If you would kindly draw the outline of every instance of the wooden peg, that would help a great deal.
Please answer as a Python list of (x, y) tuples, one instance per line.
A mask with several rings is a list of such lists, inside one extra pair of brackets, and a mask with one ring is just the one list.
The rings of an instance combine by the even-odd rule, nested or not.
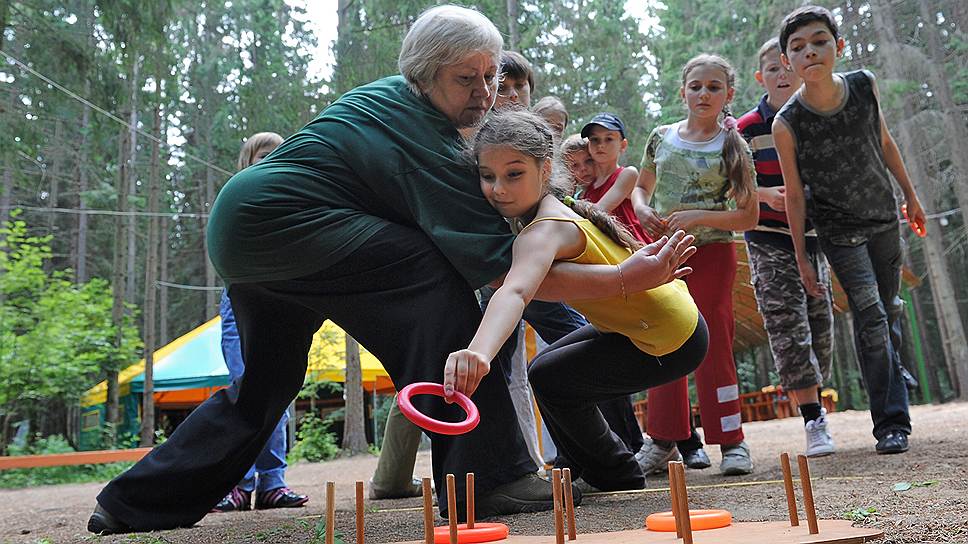
[(434, 544), (434, 520), (431, 485), (431, 479), (425, 476), (422, 480), (423, 514), (424, 512), (424, 544)]
[(472, 530), (475, 526), (475, 502), (474, 479), (474, 473), (466, 473), (465, 479), (466, 491), (466, 527)]
[(780, 455), (781, 467), (783, 476), (789, 516), (791, 526), (798, 526), (799, 522), (796, 499), (794, 489), (789, 454), (785, 452)]
[(800, 473), (801, 484), (804, 501), (804, 506), (808, 524), (809, 534), (819, 534), (819, 529), (813, 495), (808, 459), (805, 455), (800, 454), (798, 457), (798, 462)]
[(356, 481), (356, 542), (359, 544), (364, 544), (364, 483), (361, 481)]
[(456, 489), (455, 476), (452, 474), (446, 474), (446, 481), (447, 489), (448, 511), (449, 533), (449, 540), (450, 544), (458, 544), (458, 515), (456, 503)]
[(564, 544), (564, 533), (563, 527), (562, 504), (561, 481), (561, 470), (555, 467), (552, 471), (553, 510), (556, 544)]
[(562, 470), (563, 482), (563, 489), (565, 510), (568, 529), (568, 540), (576, 540), (577, 536), (572, 483), (572, 478), (570, 468), (565, 468)]
[(682, 521), (682, 537), (684, 544), (692, 544), (693, 540), (688, 503), (688, 497), (685, 482), (684, 466), (682, 462), (677, 462), (674, 468), (677, 472), (677, 481), (679, 510)]
[(680, 515), (678, 499), (678, 475), (674, 465), (675, 465), (675, 461), (669, 461), (668, 466), (669, 485), (672, 513), (675, 521), (676, 529), (676, 535), (677, 539), (682, 538), (682, 520)]
[(326, 516), (325, 539), (325, 544), (334, 544), (335, 509), (335, 483), (331, 481), (326, 483)]

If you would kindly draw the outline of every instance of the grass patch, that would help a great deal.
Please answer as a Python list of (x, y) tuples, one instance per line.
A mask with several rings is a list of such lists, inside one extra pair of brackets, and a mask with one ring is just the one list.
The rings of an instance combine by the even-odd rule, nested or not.
[(14, 489), (46, 485), (51, 485), (75, 483), (106, 482), (118, 475), (132, 466), (134, 462), (119, 462), (115, 463), (76, 465), (72, 466), (46, 467), (0, 470), (0, 489)]

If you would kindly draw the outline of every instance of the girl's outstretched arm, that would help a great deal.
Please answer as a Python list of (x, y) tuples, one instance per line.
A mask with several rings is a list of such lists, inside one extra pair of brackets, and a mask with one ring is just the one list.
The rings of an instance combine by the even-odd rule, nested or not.
[(513, 246), (511, 268), (502, 285), (492, 296), (478, 330), (468, 348), (450, 354), (445, 364), (443, 384), (446, 398), (458, 391), (469, 396), (473, 394), (481, 380), (489, 371), (490, 363), (517, 326), (527, 305), (532, 299), (562, 249), (574, 244), (578, 238), (583, 242), (583, 236), (575, 225), (554, 221), (545, 221), (533, 225), (517, 236)]
[(559, 261), (554, 264), (534, 297), (546, 301), (577, 300), (590, 300), (615, 297), (651, 289), (687, 275), (693, 270), (684, 264), (695, 252), (694, 237), (680, 230), (669, 237), (663, 237), (640, 249), (619, 265), (590, 265)]
[(611, 212), (629, 198), (636, 186), (638, 175), (637, 168), (629, 166), (621, 172), (613, 185), (599, 201), (595, 205), (599, 208), (607, 212)]

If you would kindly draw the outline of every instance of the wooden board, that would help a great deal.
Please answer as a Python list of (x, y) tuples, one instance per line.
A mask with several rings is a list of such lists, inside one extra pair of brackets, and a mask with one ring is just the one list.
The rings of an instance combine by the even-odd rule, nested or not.
[[(719, 529), (692, 532), (694, 544), (858, 544), (882, 538), (883, 532), (875, 528), (852, 527), (852, 522), (845, 520), (819, 520), (819, 534), (810, 536), (806, 524), (796, 527), (790, 527), (788, 522), (734, 522), (731, 526)], [(650, 531), (643, 529), (603, 533), (578, 533), (576, 544), (657, 544), (682, 542), (674, 534)], [(511, 535), (502, 543), (509, 544), (554, 544), (555, 536), (531, 536)], [(424, 541), (411, 541), (403, 544), (422, 544)]]
[(0, 457), (0, 470), (20, 468), (30, 468), (56, 466), (65, 466), (87, 464), (110, 463), (124, 461), (138, 461), (150, 452), (153, 448), (135, 448), (133, 449), (89, 451), (65, 453)]

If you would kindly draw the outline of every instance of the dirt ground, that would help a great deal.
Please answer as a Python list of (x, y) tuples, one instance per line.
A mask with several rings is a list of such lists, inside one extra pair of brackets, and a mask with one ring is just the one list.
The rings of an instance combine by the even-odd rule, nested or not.
[[(810, 462), (819, 517), (832, 519), (859, 518), (858, 524), (881, 528), (889, 543), (968, 543), (968, 451), (963, 443), (968, 426), (968, 404), (912, 407), (915, 432), (907, 455), (875, 456), (868, 412), (836, 412), (829, 416), (838, 454)], [(85, 532), (86, 522), (102, 484), (64, 485), (0, 492), (0, 543), (51, 543), (74, 542), (103, 543), (297, 543), (318, 542), (316, 528), (324, 509), (324, 484), (327, 479), (337, 481), (337, 530), (347, 544), (354, 542), (353, 485), (356, 480), (368, 480), (377, 462), (373, 456), (292, 466), (287, 476), (291, 487), (312, 496), (306, 507), (296, 510), (258, 511), (209, 515), (193, 528), (134, 535), (94, 537)], [(786, 508), (778, 457), (781, 452), (800, 453), (803, 448), (802, 420), (796, 418), (743, 425), (755, 460), (755, 474), (743, 477), (723, 478), (717, 472), (718, 448), (708, 448), (715, 467), (701, 471), (686, 471), (691, 508), (727, 508), (738, 521), (785, 520)], [(578, 533), (591, 532), (639, 528), (648, 513), (670, 509), (665, 477), (651, 477), (645, 491), (587, 496), (577, 511)], [(365, 518), (368, 543), (396, 542), (423, 538), (419, 499), (369, 501)], [(553, 518), (549, 512), (499, 518), (516, 534), (553, 534)], [(415, 474), (430, 475), (430, 453), (421, 452)], [(913, 485), (904, 491), (894, 489), (905, 482)]]

